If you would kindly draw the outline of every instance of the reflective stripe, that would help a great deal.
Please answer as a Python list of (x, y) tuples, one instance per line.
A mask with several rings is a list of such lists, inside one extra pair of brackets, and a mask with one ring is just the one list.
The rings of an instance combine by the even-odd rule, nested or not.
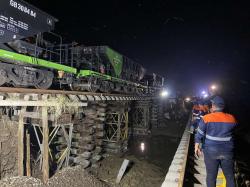
[(217, 137), (206, 135), (206, 138), (210, 140), (221, 141), (230, 141), (232, 137)]
[(197, 130), (201, 135), (204, 135), (204, 132), (201, 130), (200, 130), (199, 126)]
[(194, 117), (194, 119), (202, 119), (199, 117)]

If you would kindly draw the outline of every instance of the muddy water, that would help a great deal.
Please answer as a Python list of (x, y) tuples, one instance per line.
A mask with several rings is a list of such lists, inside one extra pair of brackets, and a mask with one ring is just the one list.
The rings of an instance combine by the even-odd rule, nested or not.
[[(182, 122), (172, 121), (170, 124), (169, 120), (165, 127), (162, 128), (152, 129), (152, 134), (148, 136), (138, 137), (130, 137), (129, 142), (129, 150), (123, 155), (112, 155), (104, 159), (101, 164), (100, 168), (98, 168), (97, 174), (98, 178), (107, 183), (112, 187), (139, 187), (157, 187), (161, 186), (172, 160), (180, 141), (186, 121)], [(115, 183), (116, 177), (119, 170), (124, 159), (127, 159), (131, 162), (119, 185)], [(142, 142), (143, 144), (143, 149), (142, 146)]]
[[(172, 120), (166, 121), (164, 122), (164, 126), (152, 129), (152, 132), (150, 136), (138, 137), (131, 137), (130, 141), (129, 142), (129, 153), (133, 155), (138, 159), (142, 159), (162, 168), (166, 173), (171, 163), (175, 153), (178, 146), (186, 125), (187, 119), (188, 118), (184, 118), (180, 120)], [(143, 151), (140, 144), (144, 144), (144, 149)]]
[[(162, 168), (165, 172), (168, 169), (172, 160), (180, 140), (179, 138), (165, 136), (163, 135), (158, 135), (156, 136), (144, 137), (140, 137), (132, 138), (129, 145), (129, 153), (133, 155), (138, 159), (147, 161)], [(144, 143), (144, 151), (143, 148), (142, 143), (143, 145)]]

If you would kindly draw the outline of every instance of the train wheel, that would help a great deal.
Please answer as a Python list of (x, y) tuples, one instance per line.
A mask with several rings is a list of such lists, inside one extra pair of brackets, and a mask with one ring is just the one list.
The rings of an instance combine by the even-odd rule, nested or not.
[(88, 89), (86, 89), (90, 92), (97, 92), (99, 88), (98, 81), (98, 79), (93, 77), (91, 77), (88, 81)]
[(105, 81), (102, 81), (101, 83), (100, 90), (101, 92), (108, 93), (111, 91), (109, 82)]
[(53, 80), (54, 74), (53, 76), (52, 72), (42, 72), (44, 73), (44, 77), (43, 77), (42, 81), (36, 84), (35, 87), (39, 89), (47, 89), (51, 87)]
[(5, 71), (4, 70), (0, 70), (0, 86), (1, 86), (5, 84), (7, 80), (7, 76)]
[(114, 91), (120, 93), (122, 89), (122, 87), (120, 83), (115, 83)]
[(132, 86), (130, 88), (130, 92), (134, 94), (136, 93), (136, 87)]
[(115, 87), (114, 83), (110, 82), (109, 83), (109, 93), (113, 92), (115, 88)]
[(98, 85), (90, 84), (88, 88), (89, 93), (90, 92), (95, 92), (93, 93), (97, 92), (97, 91), (99, 87), (97, 86)]
[(81, 89), (81, 87), (76, 85), (73, 83), (72, 83), (69, 85), (71, 90), (74, 91), (80, 91)]
[(124, 93), (128, 93), (128, 86), (124, 85), (123, 87), (123, 91)]

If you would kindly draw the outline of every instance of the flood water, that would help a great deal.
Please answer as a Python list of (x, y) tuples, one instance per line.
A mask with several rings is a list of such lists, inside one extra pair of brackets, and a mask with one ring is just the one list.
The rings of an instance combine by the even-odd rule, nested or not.
[[(170, 137), (162, 135), (156, 135), (158, 136), (137, 137), (132, 138), (130, 142), (129, 153), (132, 154), (139, 159), (143, 159), (158, 166), (167, 171), (172, 161), (174, 155), (178, 146), (180, 139), (181, 138)], [(144, 146), (144, 151), (143, 149)]]
[[(182, 136), (185, 127), (187, 122), (187, 118), (185, 117), (181, 120), (177, 120), (165, 121), (165, 126), (160, 127), (156, 128), (153, 128), (152, 131), (151, 135), (138, 137), (138, 136), (131, 137), (130, 141), (129, 142), (129, 153), (133, 155), (139, 159), (143, 159), (160, 167), (165, 171), (167, 172), (170, 165), (174, 156)], [(144, 144), (144, 146), (141, 145)]]

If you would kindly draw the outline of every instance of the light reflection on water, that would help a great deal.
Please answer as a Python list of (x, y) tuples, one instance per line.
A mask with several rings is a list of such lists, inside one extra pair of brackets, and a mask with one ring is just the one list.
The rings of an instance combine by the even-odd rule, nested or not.
[[(135, 137), (130, 140), (129, 145), (129, 153), (135, 156), (139, 159), (143, 159), (160, 167), (165, 170), (169, 167), (175, 153), (180, 140), (178, 139), (180, 138), (174, 138), (166, 136), (158, 135), (160, 136), (146, 137)], [(142, 151), (142, 146), (144, 144), (144, 148)]]

